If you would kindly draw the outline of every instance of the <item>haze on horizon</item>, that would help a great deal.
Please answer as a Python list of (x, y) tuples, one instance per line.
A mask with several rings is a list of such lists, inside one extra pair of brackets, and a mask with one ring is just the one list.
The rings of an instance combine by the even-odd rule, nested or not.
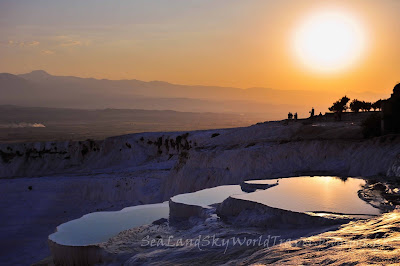
[[(394, 85), (399, 82), (400, 56), (398, 49), (400, 34), (400, 21), (396, 18), (400, 11), (400, 2), (391, 0), (377, 1), (368, 0), (338, 1), (266, 1), (262, 0), (240, 1), (214, 1), (210, 0), (170, 1), (106, 1), (102, 0), (76, 1), (20, 1), (2, 0), (0, 4), (0, 72), (19, 74), (42, 68), (54, 75), (68, 75), (72, 76), (117, 79), (160, 80), (178, 84), (226, 86), (243, 88), (260, 87), (282, 90), (304, 90), (336, 92), (359, 92), (390, 93)], [(309, 17), (327, 10), (334, 10), (344, 13), (358, 24), (364, 35), (362, 53), (352, 64), (338, 71), (317, 72), (306, 66), (293, 52), (294, 34)], [(361, 47), (355, 45), (353, 53), (361, 51)]]

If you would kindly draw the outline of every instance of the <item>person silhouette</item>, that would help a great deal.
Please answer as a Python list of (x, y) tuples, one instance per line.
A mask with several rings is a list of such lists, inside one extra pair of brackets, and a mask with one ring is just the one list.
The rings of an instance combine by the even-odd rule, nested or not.
[(309, 112), (310, 114), (311, 119), (313, 116), (314, 118), (315, 111), (313, 107), (312, 110)]
[(294, 120), (297, 121), (298, 117), (297, 111), (294, 115)]

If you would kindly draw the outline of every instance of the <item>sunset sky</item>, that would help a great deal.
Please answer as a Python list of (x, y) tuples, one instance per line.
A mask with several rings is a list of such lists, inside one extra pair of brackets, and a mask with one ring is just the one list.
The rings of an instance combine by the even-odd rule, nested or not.
[[(329, 1), (221, 0), (174, 0), (112, 1), (98, 0), (78, 1), (74, 0), (66, 1), (43, 0), (31, 1), (0, 0), (0, 72), (23, 73), (38, 69), (43, 69), (54, 75), (72, 75), (76, 76), (115, 79), (161, 80), (181, 84), (230, 86), (243, 88), (260, 87), (279, 89), (354, 91), (389, 92), (400, 79), (400, 19), (400, 1), (392, 0)], [(304, 31), (318, 32), (318, 28), (303, 28), (316, 17), (323, 17), (330, 12), (345, 17), (344, 21), (351, 21), (361, 37), (354, 42), (354, 35), (349, 31), (342, 33), (349, 38), (348, 51), (339, 63), (341, 67), (324, 69), (316, 63), (312, 55), (299, 55), (299, 42), (306, 42)], [(332, 43), (332, 56), (340, 44)], [(314, 53), (312, 45), (309, 50)], [(319, 24), (318, 19), (313, 24)]]

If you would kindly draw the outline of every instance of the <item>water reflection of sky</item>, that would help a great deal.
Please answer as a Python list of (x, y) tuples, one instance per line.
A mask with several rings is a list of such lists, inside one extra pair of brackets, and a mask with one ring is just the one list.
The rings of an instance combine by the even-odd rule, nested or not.
[(74, 246), (81, 246), (100, 243), (106, 241), (110, 238), (125, 230), (140, 226), (146, 224), (151, 224), (152, 222), (161, 218), (168, 218), (169, 214), (169, 209), (168, 202), (165, 203), (153, 204), (130, 207), (124, 209), (120, 211), (106, 212), (97, 212), (88, 214), (78, 219), (67, 222), (57, 227), (58, 232), (54, 233), (48, 237), (49, 239), (59, 244)]
[[(331, 177), (297, 177), (295, 178), (289, 178), (279, 179), (279, 185), (265, 190), (259, 190), (250, 194), (234, 195), (235, 198), (245, 199), (262, 203), (271, 207), (300, 212), (327, 212), (349, 214), (380, 214), (380, 211), (359, 198), (357, 192), (365, 182), (363, 179), (348, 178), (345, 182), (339, 178)], [(278, 180), (266, 180), (269, 182), (275, 182)]]
[(190, 205), (194, 205), (201, 206), (205, 207), (216, 203), (220, 203), (230, 196), (238, 194), (242, 194), (244, 193), (239, 185), (227, 185), (225, 186), (220, 186), (212, 188), (202, 190), (192, 193), (182, 194), (175, 196), (171, 198), (174, 202), (178, 202)]
[[(271, 207), (300, 212), (327, 212), (349, 214), (380, 214), (379, 210), (366, 203), (359, 198), (357, 192), (365, 182), (361, 179), (349, 178), (345, 181), (334, 177), (297, 177), (280, 179), (279, 185), (271, 187), (265, 190), (260, 190), (250, 193), (243, 192), (239, 185), (233, 185), (221, 186), (202, 190), (192, 193), (182, 194), (172, 197), (173, 201), (191, 205), (206, 206), (221, 202), (230, 196), (262, 203)], [(89, 214), (61, 225), (58, 228), (58, 232), (50, 235), (50, 239), (58, 243), (71, 246), (95, 244), (106, 241), (120, 232), (132, 228), (147, 224), (161, 218), (168, 218), (169, 212), (168, 202), (164, 203), (129, 207), (120, 211), (112, 212), (98, 212)], [(254, 184), (275, 184), (279, 179), (271, 179), (269, 180), (257, 180), (247, 182)]]

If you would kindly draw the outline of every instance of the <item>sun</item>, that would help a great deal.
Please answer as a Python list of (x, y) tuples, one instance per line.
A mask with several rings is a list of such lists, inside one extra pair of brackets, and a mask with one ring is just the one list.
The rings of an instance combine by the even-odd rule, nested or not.
[(360, 22), (352, 15), (342, 11), (321, 11), (313, 13), (306, 18), (295, 31), (293, 44), (296, 55), (304, 65), (313, 70), (320, 72), (334, 72), (342, 70), (354, 64), (361, 56), (365, 52), (366, 42), (365, 34)]

